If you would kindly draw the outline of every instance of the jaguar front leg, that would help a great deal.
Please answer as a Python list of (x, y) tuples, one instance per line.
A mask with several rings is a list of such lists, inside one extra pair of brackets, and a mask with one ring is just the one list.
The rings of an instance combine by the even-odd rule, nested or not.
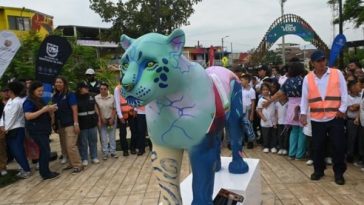
[(160, 205), (182, 205), (182, 200), (180, 190), (180, 173), (183, 155), (183, 150), (179, 149), (175, 149), (163, 147), (156, 144), (153, 145), (154, 149), (151, 156), (154, 174), (158, 181), (160, 188), (161, 188)]

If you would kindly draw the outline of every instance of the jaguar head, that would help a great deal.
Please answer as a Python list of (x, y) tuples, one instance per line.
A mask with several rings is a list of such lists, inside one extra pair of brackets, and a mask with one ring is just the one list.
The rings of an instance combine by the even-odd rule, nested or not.
[(122, 88), (122, 94), (129, 104), (136, 107), (145, 105), (154, 100), (174, 92), (179, 88), (179, 83), (182, 73), (178, 68), (179, 60), (182, 54), (185, 41), (185, 35), (183, 31), (179, 29), (176, 29), (168, 36), (155, 33), (150, 33), (142, 36), (136, 39), (132, 39), (125, 35), (121, 35), (121, 45), (125, 52), (122, 57), (121, 62), (121, 76), (120, 81)]

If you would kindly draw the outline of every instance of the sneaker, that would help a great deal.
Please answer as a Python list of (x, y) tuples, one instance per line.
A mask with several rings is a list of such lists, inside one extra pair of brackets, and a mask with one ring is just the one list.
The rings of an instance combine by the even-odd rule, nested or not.
[(345, 184), (345, 180), (343, 176), (337, 176), (339, 177), (335, 177), (335, 183), (338, 185), (344, 185)]
[(296, 161), (302, 161), (304, 159), (302, 158), (295, 158)]
[(8, 174), (7, 170), (1, 170), (0, 175), (3, 176), (7, 175)]
[(289, 156), (290, 161), (291, 160), (295, 160), (295, 157), (293, 156)]
[(278, 155), (282, 155), (283, 154), (283, 150), (281, 148), (278, 152)]
[(66, 164), (68, 161), (66, 157), (63, 157), (61, 161), (61, 164)]
[(308, 160), (306, 163), (306, 165), (311, 166), (313, 165), (313, 160)]
[(277, 153), (277, 149), (276, 148), (272, 148), (271, 151), (273, 153)]
[(88, 160), (83, 160), (82, 163), (83, 166), (87, 166), (88, 164)]
[(282, 155), (287, 155), (288, 154), (287, 150), (284, 149), (282, 152)]
[(16, 176), (20, 178), (21, 178), (25, 179), (30, 177), (31, 176), (31, 172), (21, 171), (16, 175)]
[(101, 163), (100, 162), (97, 158), (93, 159), (92, 158), (92, 163), (97, 164)]
[(263, 151), (265, 153), (269, 153), (269, 148), (264, 148)]
[(108, 155), (106, 154), (103, 155), (103, 160), (107, 160), (108, 159)]
[(137, 156), (140, 156), (144, 154), (146, 152), (144, 151), (139, 151), (137, 154)]
[(323, 173), (318, 173), (314, 172), (311, 176), (310, 179), (314, 181), (317, 181), (321, 179), (324, 175)]
[(325, 157), (325, 161), (327, 165), (332, 165), (332, 161), (331, 157), (327, 157), (326, 159)]
[(356, 162), (355, 161), (353, 165), (357, 167), (363, 167), (363, 162), (359, 161)]
[(69, 166), (66, 167), (62, 169), (64, 171), (72, 169), (73, 167), (69, 165)]
[(137, 153), (135, 149), (133, 151), (132, 149), (130, 153), (133, 155), (135, 155)]
[(123, 152), (123, 156), (126, 156), (124, 157), (129, 156), (129, 152), (128, 151), (125, 151)]
[(72, 174), (76, 174), (80, 173), (83, 169), (84, 168), (75, 168), (77, 167), (73, 168)]
[(362, 169), (360, 170), (364, 172), (364, 168), (360, 168)]
[(43, 180), (50, 180), (55, 179), (60, 177), (60, 173), (55, 172), (51, 172), (50, 176), (43, 178)]
[(118, 155), (114, 153), (112, 153), (111, 156), (113, 158), (118, 158)]

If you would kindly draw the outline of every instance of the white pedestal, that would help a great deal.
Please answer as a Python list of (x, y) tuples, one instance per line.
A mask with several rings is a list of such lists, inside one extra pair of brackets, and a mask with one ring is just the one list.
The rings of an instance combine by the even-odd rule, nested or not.
[[(222, 157), (221, 160), (222, 164), (222, 168), (219, 172), (215, 173), (215, 181), (214, 185), (213, 200), (221, 188), (226, 189), (240, 195), (244, 195), (244, 201), (241, 205), (260, 205), (262, 200), (261, 197), (261, 186), (260, 173), (259, 160), (255, 159), (243, 158), (249, 166), (249, 172), (244, 174), (231, 174), (228, 170), (228, 166), (231, 161), (231, 157)], [(180, 185), (183, 203), (183, 205), (190, 205), (192, 202), (192, 174), (190, 174)]]

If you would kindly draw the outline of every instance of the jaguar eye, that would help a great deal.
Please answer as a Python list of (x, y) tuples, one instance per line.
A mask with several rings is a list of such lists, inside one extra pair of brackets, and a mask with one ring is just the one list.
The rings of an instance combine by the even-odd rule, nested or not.
[(148, 62), (147, 67), (148, 69), (155, 68), (153, 67), (157, 64), (155, 62), (151, 61), (149, 62)]

